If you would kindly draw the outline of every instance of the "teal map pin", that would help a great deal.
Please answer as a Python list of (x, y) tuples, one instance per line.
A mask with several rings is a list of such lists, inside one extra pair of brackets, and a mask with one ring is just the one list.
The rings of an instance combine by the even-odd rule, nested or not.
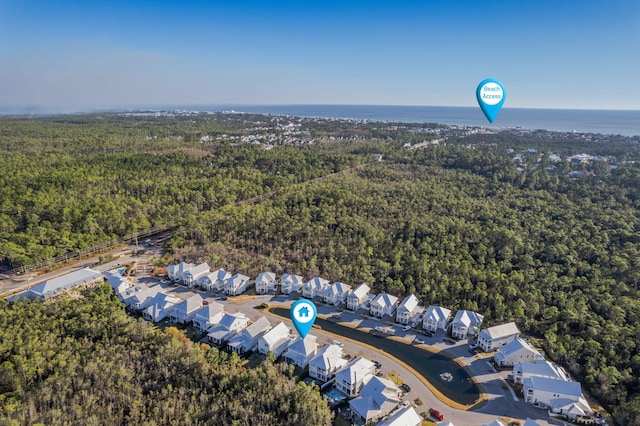
[(476, 92), (477, 100), (484, 114), (490, 123), (494, 121), (501, 109), (506, 98), (506, 92), (502, 83), (494, 79), (484, 79), (478, 86)]
[(292, 304), (290, 311), (290, 316), (295, 327), (302, 339), (304, 339), (312, 327), (317, 315), (317, 310), (315, 305), (310, 300), (301, 299)]

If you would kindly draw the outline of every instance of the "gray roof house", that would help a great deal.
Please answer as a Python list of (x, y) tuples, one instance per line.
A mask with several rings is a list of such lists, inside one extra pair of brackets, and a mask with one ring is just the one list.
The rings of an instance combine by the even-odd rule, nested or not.
[(327, 344), (321, 348), (316, 356), (309, 361), (309, 376), (324, 382), (328, 382), (336, 371), (346, 365), (347, 360), (343, 358), (343, 349), (341, 346), (334, 344)]
[(229, 295), (233, 296), (238, 295), (244, 292), (249, 288), (250, 282), (250, 277), (237, 273), (230, 277), (225, 284), (225, 292)]
[(233, 313), (235, 314), (225, 313), (218, 324), (211, 327), (207, 331), (209, 341), (217, 345), (221, 345), (230, 339), (239, 331), (243, 329), (248, 325), (249, 320), (243, 313)]
[(352, 287), (348, 285), (341, 282), (335, 282), (331, 285), (325, 289), (323, 296), (325, 303), (336, 304), (345, 303), (347, 297)]
[(392, 381), (378, 377), (372, 377), (362, 388), (358, 397), (349, 401), (349, 405), (354, 413), (358, 416), (363, 423), (367, 423), (379, 420), (387, 415), (399, 405), (401, 401), (400, 397), (401, 391)]
[(219, 269), (215, 271), (206, 274), (199, 279), (199, 283), (200, 287), (206, 290), (220, 290), (224, 287), (227, 280), (231, 277), (230, 273), (222, 269)]
[(424, 310), (424, 307), (419, 305), (419, 301), (415, 295), (412, 294), (405, 297), (399, 305), (396, 311), (396, 321), (402, 324), (417, 323), (421, 314)]
[(316, 355), (318, 347), (316, 336), (308, 334), (304, 339), (296, 338), (289, 346), (284, 355), (285, 359), (290, 363), (302, 368), (306, 367), (311, 359)]
[(228, 341), (227, 348), (239, 354), (243, 354), (255, 350), (257, 347), (259, 338), (272, 328), (271, 324), (266, 317), (262, 316), (255, 322), (245, 328)]
[(171, 322), (184, 324), (187, 323), (193, 319), (197, 310), (203, 306), (203, 297), (199, 294), (195, 294), (188, 298), (181, 301), (175, 306), (170, 315)]
[(211, 302), (207, 305), (202, 307), (195, 312), (192, 321), (194, 327), (200, 331), (203, 332), (214, 325), (218, 324), (222, 318), (224, 314), (224, 306), (217, 302)]
[(187, 270), (183, 272), (181, 279), (184, 284), (190, 287), (194, 287), (200, 279), (210, 273), (210, 266), (206, 263), (202, 263)]
[(462, 339), (467, 338), (467, 336), (476, 334), (478, 332), (483, 321), (483, 316), (475, 312), (466, 310), (458, 310), (455, 316), (451, 323), (451, 332), (453, 338)]
[(285, 294), (289, 294), (293, 292), (301, 292), (303, 283), (303, 276), (285, 273), (281, 277), (281, 292)]
[(478, 336), (478, 345), (483, 351), (488, 352), (495, 350), (518, 338), (520, 332), (515, 323), (513, 322), (508, 323), (495, 326), (481, 330)]
[(363, 307), (364, 303), (368, 300), (369, 296), (370, 287), (366, 283), (362, 283), (355, 288), (347, 297), (346, 308), (352, 310), (356, 310)]
[(256, 291), (257, 294), (264, 294), (273, 291), (277, 290), (277, 283), (276, 274), (272, 272), (261, 272), (257, 277), (255, 281)]
[(266, 355), (271, 352), (277, 357), (283, 354), (288, 347), (292, 340), (291, 337), (291, 329), (283, 322), (281, 322), (258, 338), (258, 350), (261, 354)]
[(159, 322), (166, 318), (172, 311), (175, 307), (176, 304), (180, 302), (180, 299), (171, 294), (161, 293), (157, 293), (149, 302), (147, 307), (143, 311), (143, 318), (149, 321), (155, 322)]

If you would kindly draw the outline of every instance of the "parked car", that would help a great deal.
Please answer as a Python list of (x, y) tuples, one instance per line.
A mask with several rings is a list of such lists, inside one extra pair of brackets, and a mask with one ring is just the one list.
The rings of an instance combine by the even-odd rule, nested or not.
[(405, 332), (411, 329), (411, 326), (409, 325), (405, 325), (407, 326), (402, 327), (402, 331), (406, 331)]
[(399, 388), (405, 393), (407, 393), (411, 391), (411, 387), (405, 383), (399, 386)]
[(429, 411), (430, 415), (440, 421), (443, 421), (444, 419), (444, 415), (437, 410), (432, 408), (430, 408)]
[(413, 342), (416, 344), (423, 344), (426, 342), (422, 339), (415, 338)]
[(409, 407), (411, 405), (410, 401), (403, 401), (401, 405), (404, 408)]

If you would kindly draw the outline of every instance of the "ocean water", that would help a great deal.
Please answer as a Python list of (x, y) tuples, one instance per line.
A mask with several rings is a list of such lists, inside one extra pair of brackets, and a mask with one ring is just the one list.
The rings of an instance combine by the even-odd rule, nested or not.
[(479, 126), (494, 129), (519, 127), (525, 129), (535, 130), (539, 129), (557, 131), (570, 132), (612, 134), (630, 136), (640, 136), (640, 110), (579, 110), (504, 108), (492, 125), (487, 121), (478, 107), (399, 106), (353, 105), (224, 105), (216, 106), (184, 108), (185, 109), (206, 109), (211, 111), (232, 110), (239, 112), (276, 114), (285, 114), (304, 117), (317, 117), (363, 119), (412, 123), (436, 123), (454, 125)]
[[(494, 129), (519, 127), (524, 129), (587, 133), (595, 133), (631, 136), (640, 136), (640, 110), (586, 110), (503, 108), (492, 125), (486, 120), (479, 107), (404, 106), (366, 105), (231, 105), (215, 104), (213, 105), (175, 105), (102, 108), (79, 112), (96, 112), (132, 110), (177, 110), (214, 111), (231, 110), (250, 113), (283, 114), (306, 117), (342, 118), (405, 122), (406, 123), (434, 123), (454, 125), (479, 126)], [(79, 111), (41, 108), (3, 108), (0, 104), (0, 115), (14, 114), (29, 115), (43, 115), (61, 113), (74, 113)]]

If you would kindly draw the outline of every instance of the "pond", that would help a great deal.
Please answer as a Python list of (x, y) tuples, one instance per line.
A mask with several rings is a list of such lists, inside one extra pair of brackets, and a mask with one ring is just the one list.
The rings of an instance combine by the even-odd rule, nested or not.
[[(458, 403), (465, 405), (472, 405), (480, 399), (480, 390), (464, 368), (447, 356), (439, 353), (433, 353), (412, 345), (388, 339), (375, 334), (343, 326), (331, 321), (318, 318), (314, 322), (324, 330), (359, 341), (380, 349), (413, 368), (446, 397)], [(282, 308), (272, 308), (271, 311), (275, 314), (287, 318), (289, 317), (289, 310)]]

